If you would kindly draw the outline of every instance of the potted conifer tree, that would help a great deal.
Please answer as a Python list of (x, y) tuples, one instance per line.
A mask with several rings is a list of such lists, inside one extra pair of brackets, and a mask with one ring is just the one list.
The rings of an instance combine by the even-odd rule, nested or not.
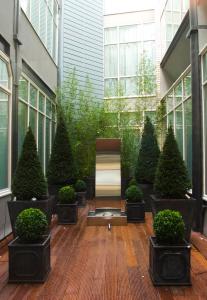
[(46, 279), (51, 269), (50, 264), (50, 235), (45, 234), (48, 224), (46, 216), (41, 210), (34, 208), (30, 208), (22, 211), (18, 216), (16, 222), (16, 227), (17, 237), (8, 245), (9, 253), (9, 282), (23, 283), (44, 282)]
[(59, 201), (57, 205), (58, 223), (59, 224), (75, 224), (77, 223), (78, 215), (78, 204), (76, 200), (76, 197), (74, 188), (71, 186), (65, 186), (60, 189), (58, 195), (58, 199)]
[(194, 217), (195, 200), (187, 195), (187, 191), (188, 191), (191, 185), (186, 167), (179, 151), (177, 143), (175, 139), (172, 127), (169, 127), (163, 149), (163, 152), (161, 153), (156, 172), (154, 187), (155, 194), (152, 197), (152, 209), (153, 215), (157, 214), (160, 210), (169, 209), (175, 210), (180, 212), (184, 220), (185, 226), (185, 238), (188, 242), (189, 240)]
[(8, 201), (8, 206), (12, 229), (14, 236), (16, 236), (15, 225), (16, 219), (21, 211), (27, 208), (33, 207), (41, 209), (47, 216), (48, 225), (50, 225), (52, 213), (52, 198), (48, 197), (47, 190), (47, 186), (46, 182), (39, 159), (36, 146), (35, 138), (32, 131), (30, 127), (29, 127), (25, 137), (21, 154), (18, 163), (17, 168), (14, 175), (12, 185), (12, 191), (13, 197), (11, 201)]
[(168, 210), (161, 211), (155, 216), (153, 225), (154, 229), (155, 237), (150, 237), (149, 269), (149, 272), (154, 285), (191, 285), (190, 274), (190, 258), (191, 246), (184, 239), (184, 227), (185, 227), (183, 219), (180, 213), (176, 211)]
[(56, 212), (56, 206), (58, 199), (58, 193), (60, 188), (72, 182), (72, 172), (73, 174), (72, 165), (72, 152), (67, 129), (63, 113), (61, 110), (58, 115), (57, 129), (53, 145), (47, 172), (49, 194), (54, 196), (53, 212)]
[(143, 200), (143, 194), (139, 187), (135, 185), (132, 185), (128, 187), (125, 193), (126, 199), (126, 206), (127, 222), (144, 222), (145, 218), (145, 204)]
[(151, 200), (150, 196), (153, 191), (153, 186), (155, 175), (157, 165), (160, 153), (159, 147), (157, 141), (154, 128), (149, 118), (150, 117), (146, 117), (143, 134), (142, 133), (141, 145), (138, 156), (136, 168), (135, 173), (136, 180), (143, 192), (143, 198), (145, 202), (145, 211), (151, 211)]
[(76, 181), (75, 186), (76, 195), (77, 195), (78, 206), (82, 207), (86, 205), (86, 200), (87, 186), (85, 182), (85, 181), (79, 179), (79, 180)]

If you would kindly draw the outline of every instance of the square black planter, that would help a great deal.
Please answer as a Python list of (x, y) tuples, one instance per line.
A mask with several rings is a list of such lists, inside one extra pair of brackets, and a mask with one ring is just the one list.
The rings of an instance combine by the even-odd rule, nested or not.
[(28, 244), (20, 242), (18, 237), (13, 240), (13, 241), (9, 243), (8, 247), (9, 253), (9, 283), (42, 283), (46, 280), (51, 269), (50, 262), (50, 235), (44, 237), (43, 241), (38, 243), (32, 243)]
[(144, 201), (140, 202), (132, 203), (127, 202), (127, 199), (126, 201), (126, 208), (127, 222), (136, 223), (140, 223), (145, 221), (145, 205)]
[(153, 284), (158, 286), (161, 285), (191, 285), (190, 272), (190, 258), (191, 248), (190, 244), (184, 241), (182, 245), (172, 245), (174, 246), (167, 245), (161, 245), (157, 243), (155, 237), (150, 237), (149, 242), (150, 242), (149, 265), (149, 271)]
[(82, 207), (86, 206), (86, 196), (87, 192), (77, 192), (76, 195), (77, 195), (78, 207)]
[(58, 203), (57, 205), (58, 223), (59, 224), (63, 224), (61, 225), (68, 224), (76, 224), (78, 219), (78, 206), (76, 201), (75, 203), (71, 204), (62, 204)]
[(47, 217), (48, 225), (47, 232), (45, 233), (49, 234), (52, 215), (52, 210), (54, 198), (54, 196), (51, 196), (43, 200), (30, 201), (32, 200), (24, 201), (9, 201), (7, 202), (8, 206), (9, 214), (12, 228), (12, 232), (15, 238), (17, 236), (16, 233), (15, 225), (17, 217), (22, 210), (30, 208), (35, 208), (39, 209), (45, 213)]

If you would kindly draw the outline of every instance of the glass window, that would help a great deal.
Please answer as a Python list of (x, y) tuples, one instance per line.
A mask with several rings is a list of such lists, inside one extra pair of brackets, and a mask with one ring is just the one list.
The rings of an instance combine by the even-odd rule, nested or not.
[(37, 114), (35, 110), (31, 108), (30, 109), (29, 120), (29, 124), (32, 130), (35, 137), (37, 136)]
[(53, 18), (51, 13), (48, 9), (47, 18), (47, 48), (50, 54), (52, 54), (53, 37)]
[(27, 101), (28, 101), (28, 81), (23, 77), (21, 77), (19, 83), (19, 97), (24, 100)]
[(123, 89), (123, 96), (136, 96), (137, 94), (137, 84), (136, 77), (133, 77), (129, 78), (122, 78), (120, 79), (120, 83)]
[(48, 117), (51, 117), (52, 113), (51, 101), (47, 98), (46, 101), (46, 113)]
[(47, 9), (47, 5), (45, 0), (40, 0), (40, 32), (39, 30), (40, 37), (42, 40), (45, 45), (46, 43), (47, 28), (46, 17)]
[(45, 113), (45, 96), (41, 93), (39, 93), (39, 110), (44, 113)]
[(105, 77), (114, 77), (118, 76), (118, 46), (116, 45), (108, 45), (110, 46), (105, 46)]
[(184, 98), (186, 98), (190, 96), (191, 94), (191, 73), (187, 75), (184, 79)]
[(174, 112), (170, 112), (172, 113), (169, 113), (167, 117), (168, 123), (168, 127), (172, 126), (174, 129)]
[(20, 101), (19, 100), (18, 107), (18, 156), (20, 156), (26, 132), (27, 132), (28, 122), (28, 116), (27, 111), (28, 113), (28, 109), (27, 105)]
[(133, 43), (128, 43), (130, 44), (124, 44), (120, 45), (120, 76), (127, 76), (136, 75), (137, 71), (138, 71), (137, 60), (137, 44)]
[(155, 24), (153, 23), (147, 23), (149, 24), (144, 24), (143, 32), (144, 34), (144, 40), (155, 40)]
[(116, 79), (105, 79), (105, 97), (110, 97), (117, 96), (118, 94), (118, 80)]
[(47, 117), (46, 119), (46, 131), (45, 135), (46, 133), (45, 140), (45, 162), (46, 170), (48, 165), (50, 154), (50, 121)]
[(207, 52), (203, 57), (203, 80), (204, 82), (207, 81)]
[(37, 32), (39, 31), (39, 0), (30, 0), (31, 10), (31, 14), (30, 19), (31, 17), (31, 23), (32, 23), (34, 27)]
[(37, 90), (34, 86), (30, 84), (30, 104), (35, 107), (37, 107)]
[(185, 160), (188, 171), (190, 178), (192, 178), (192, 101), (193, 100), (189, 99), (188, 100), (184, 102), (184, 133), (185, 151)]
[(183, 118), (182, 105), (180, 105), (180, 106), (176, 108), (175, 113), (175, 132), (176, 138), (178, 145), (179, 150), (182, 156), (183, 156)]
[(44, 117), (43, 115), (39, 113), (38, 126), (38, 152), (40, 160), (43, 170), (44, 170)]
[(166, 97), (167, 111), (167, 112), (171, 111), (174, 107), (174, 104), (173, 93), (171, 93)]
[(8, 187), (8, 97), (5, 93), (0, 91), (0, 142), (0, 189), (4, 189)]
[(174, 94), (175, 100), (175, 106), (176, 106), (182, 102), (182, 97), (183, 93), (182, 88), (182, 81), (176, 86)]
[(115, 27), (111, 28), (106, 28), (104, 32), (105, 34), (105, 44), (116, 44), (117, 42), (117, 28)]
[(120, 43), (132, 42), (137, 41), (137, 26), (135, 25), (131, 25), (129, 26), (123, 26), (119, 28), (119, 39)]
[(0, 60), (0, 85), (6, 88), (9, 88), (9, 78), (8, 74), (7, 65), (1, 58)]

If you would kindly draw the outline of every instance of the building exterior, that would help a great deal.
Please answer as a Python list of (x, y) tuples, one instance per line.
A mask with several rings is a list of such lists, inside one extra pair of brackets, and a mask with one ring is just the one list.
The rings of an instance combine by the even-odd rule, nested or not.
[(38, 151), (44, 172), (45, 172), (51, 150), (51, 146), (55, 128), (55, 93), (57, 85), (58, 71), (57, 65), (58, 51), (58, 21), (59, 3), (55, 0), (3, 0), (1, 4), (0, 17), (0, 141), (0, 240), (11, 232), (6, 202), (11, 198), (11, 186), (12, 178), (22, 146), (23, 140), (28, 127), (30, 125), (34, 133), (36, 139)]
[(104, 76), (105, 92), (105, 101), (112, 103), (118, 97), (120, 101), (127, 101), (127, 106), (126, 111), (121, 114), (121, 118), (125, 118), (126, 112), (130, 112), (129, 117), (129, 121), (133, 123), (130, 119), (133, 119), (133, 113), (137, 108), (145, 112), (142, 117), (147, 114), (152, 117), (155, 115), (155, 111), (159, 97), (159, 77), (160, 43), (158, 11), (157, 1), (148, 1), (144, 3), (131, 1), (123, 2), (113, 1), (114, 5), (109, 1), (105, 1), (104, 30), (104, 44), (105, 56), (104, 60), (105, 64)]
[(72, 0), (62, 0), (62, 14), (60, 30), (61, 34), (60, 45), (60, 78), (61, 82), (64, 82), (69, 74), (75, 69), (80, 88), (84, 89), (86, 77), (88, 76), (92, 85), (94, 94), (97, 99), (103, 99), (103, 0), (90, 0), (86, 1), (82, 0), (78, 1)]
[(207, 72), (207, 5), (206, 1), (176, 1), (167, 0), (164, 4), (161, 15), (162, 33), (162, 37), (164, 34), (161, 62), (161, 92), (162, 102), (165, 108), (164, 119), (167, 126), (171, 125), (173, 126), (178, 145), (188, 168), (189, 173), (192, 179), (192, 193), (196, 200), (196, 210), (195, 229), (199, 231), (203, 231), (206, 236), (207, 232), (207, 213), (206, 209), (207, 193), (207, 166), (206, 162), (207, 150), (207, 137), (206, 133), (207, 123), (207, 112), (206, 108), (207, 98), (207, 90), (206, 86)]

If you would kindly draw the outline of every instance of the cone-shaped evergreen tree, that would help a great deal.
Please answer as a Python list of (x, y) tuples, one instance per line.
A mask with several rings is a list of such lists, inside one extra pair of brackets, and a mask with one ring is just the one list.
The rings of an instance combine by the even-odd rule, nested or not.
[(34, 197), (40, 200), (42, 197), (47, 195), (47, 186), (46, 182), (39, 159), (36, 146), (35, 138), (32, 131), (29, 126), (27, 133), (25, 137), (21, 154), (13, 180), (12, 187), (12, 192), (14, 196), (16, 196), (17, 200), (30, 200)]
[(65, 121), (63, 112), (61, 110), (58, 115), (57, 129), (52, 149), (52, 151), (47, 171), (48, 184), (62, 184), (66, 183), (71, 179), (72, 175), (72, 154), (70, 142), (68, 133)]
[(141, 141), (141, 145), (138, 156), (137, 164), (135, 172), (135, 176), (138, 183), (153, 183), (154, 181), (155, 174), (160, 152), (155, 133), (154, 128), (149, 118), (150, 117), (146, 117), (144, 128)]
[(169, 127), (168, 131), (164, 145), (162, 155), (161, 153), (156, 172), (154, 187), (155, 192), (162, 198), (173, 199), (185, 198), (185, 194), (190, 187), (190, 181), (188, 177), (188, 173), (181, 155), (179, 151), (177, 143), (175, 139), (172, 127)]

